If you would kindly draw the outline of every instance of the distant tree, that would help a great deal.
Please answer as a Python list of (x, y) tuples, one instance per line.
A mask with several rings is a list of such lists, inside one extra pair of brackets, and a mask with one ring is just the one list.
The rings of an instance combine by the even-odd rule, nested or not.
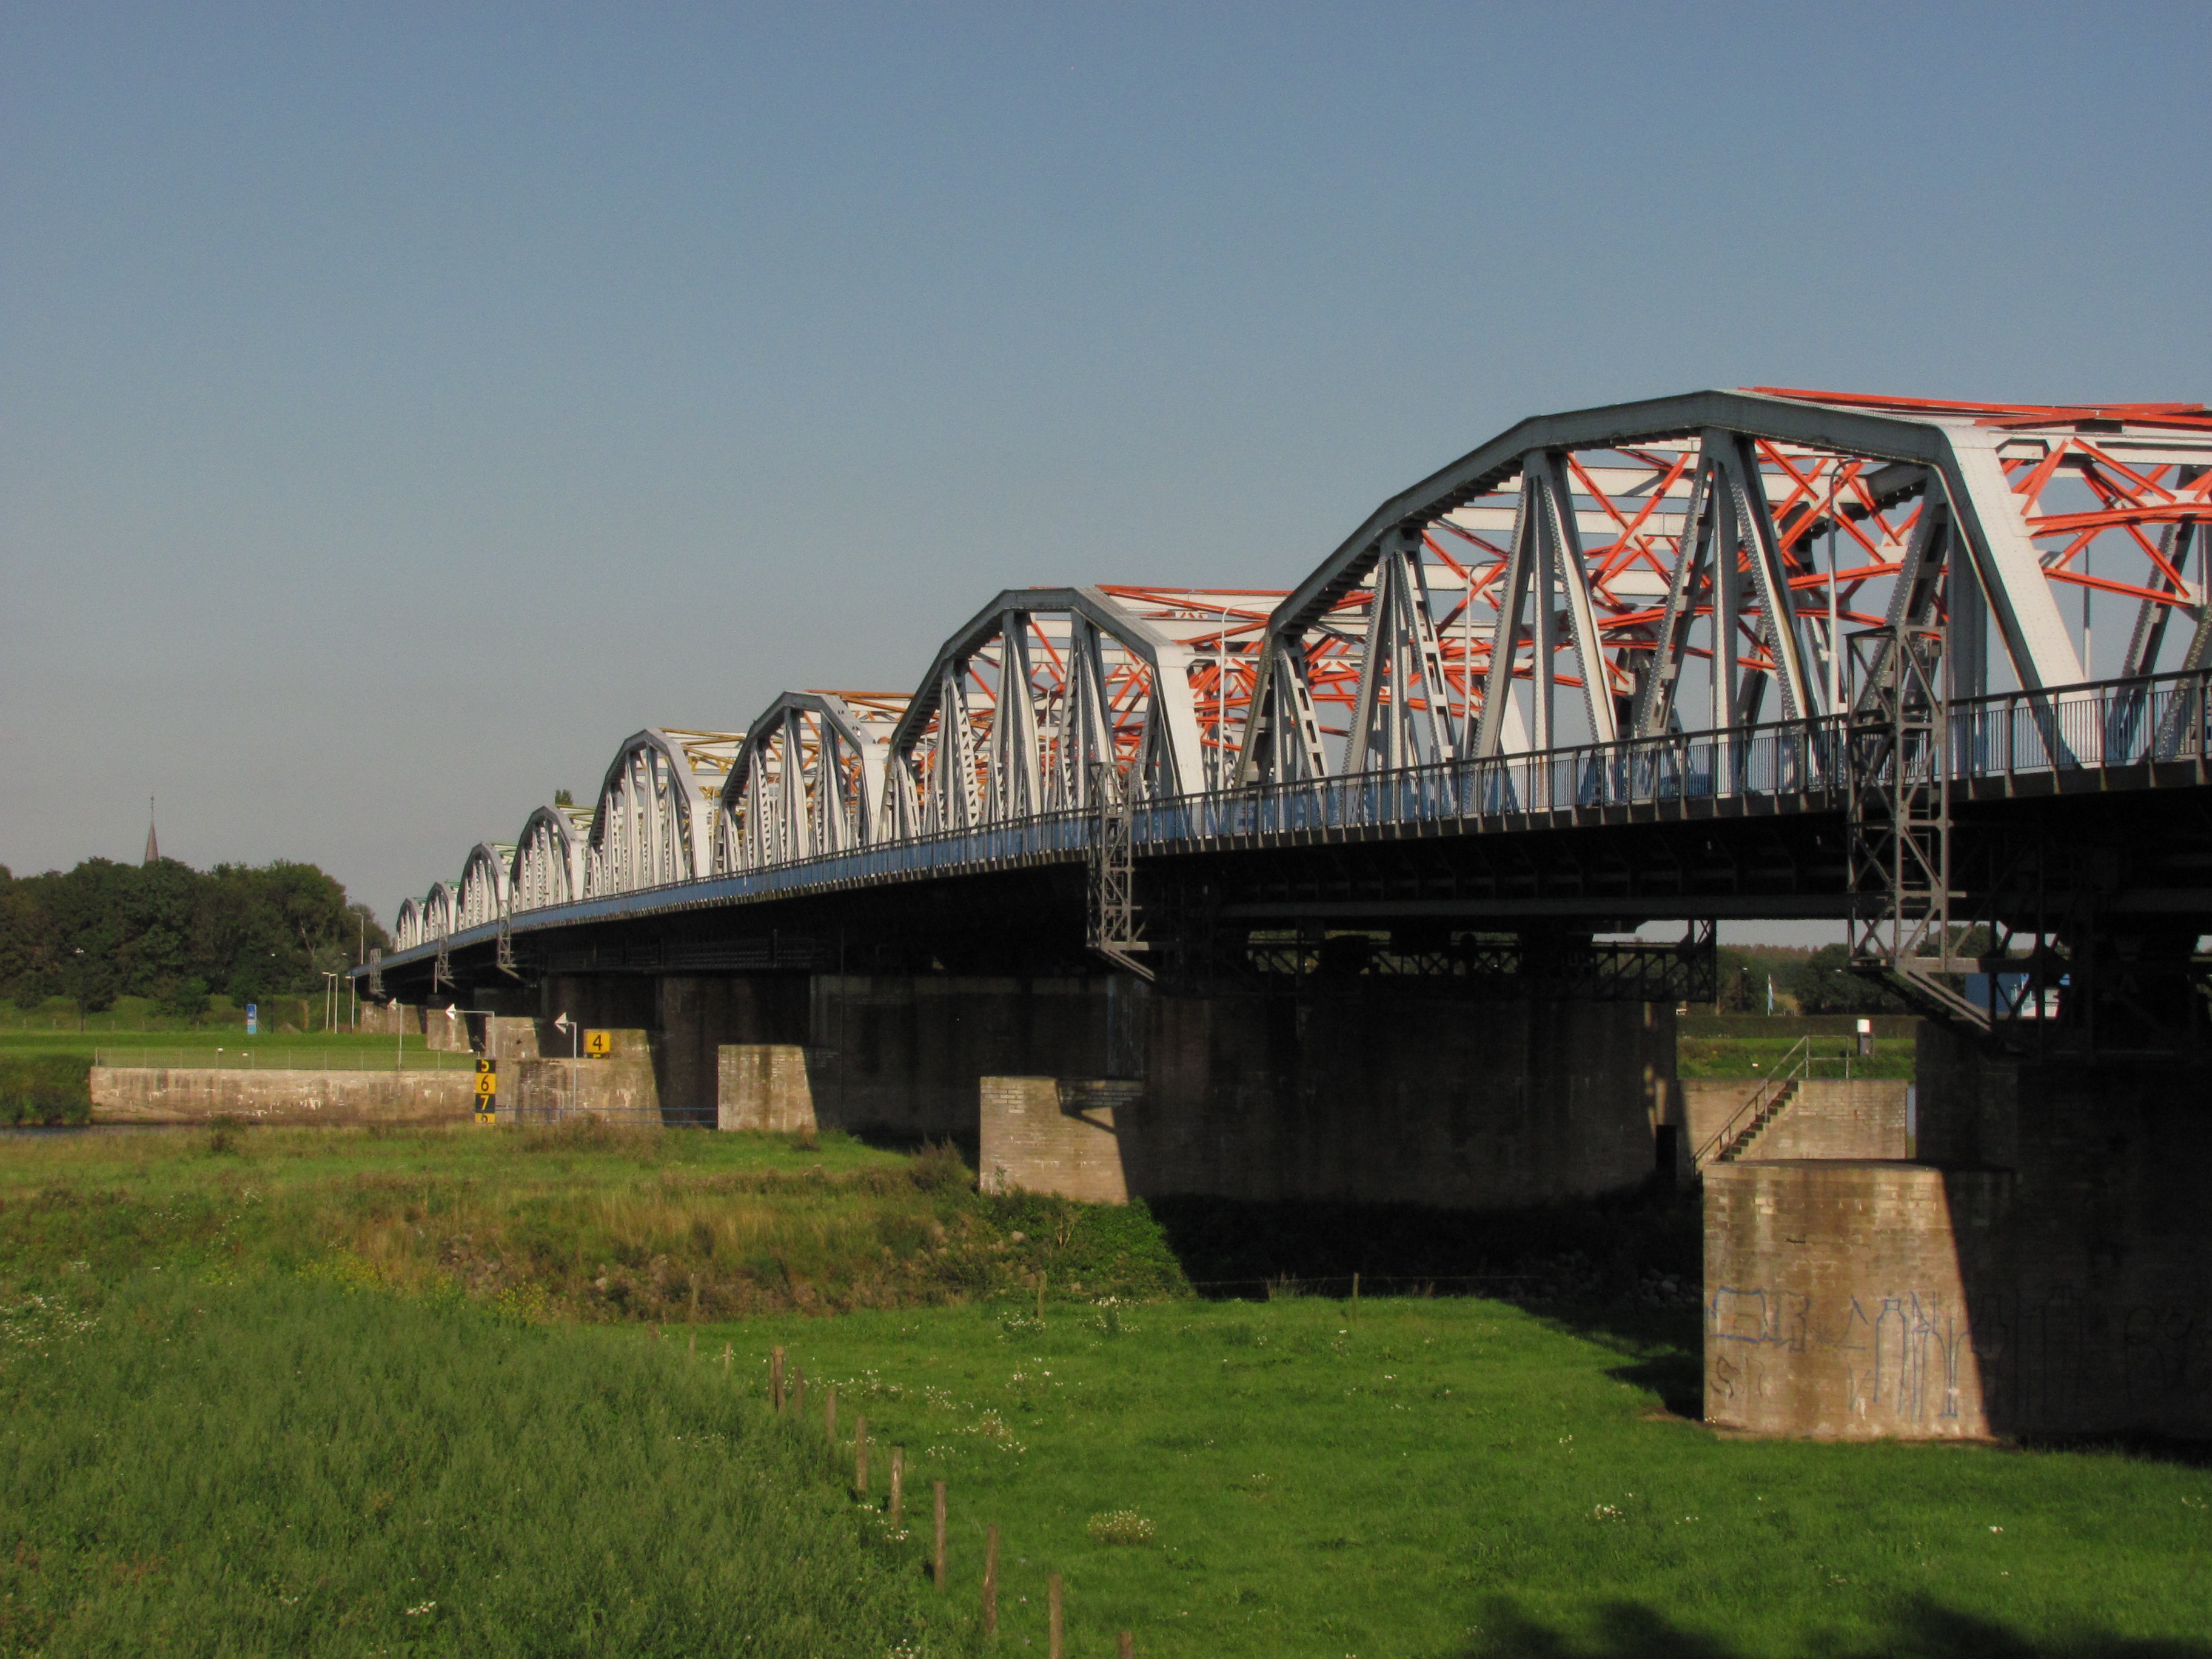
[(205, 981), (193, 978), (174, 981), (158, 996), (157, 1006), (164, 1015), (197, 1024), (210, 1010), (210, 994)]
[(1905, 1006), (1877, 980), (1851, 971), (1850, 951), (1838, 944), (1822, 947), (1801, 962), (1790, 963), (1777, 974), (1777, 987), (1795, 999), (1801, 1012), (1810, 1014), (1863, 1014), (1902, 1012)]
[(1756, 969), (1753, 958), (1742, 950), (1722, 945), (1717, 948), (1717, 1005), (1723, 1012), (1749, 1012), (1764, 1005), (1755, 1000), (1754, 981), (1763, 995), (1764, 974)]
[(572, 793), (568, 789), (562, 788), (556, 791), (553, 799), (553, 805), (557, 807), (572, 807), (574, 804)]
[(167, 1002), (181, 987), (198, 983), (199, 999), (217, 988), (240, 1000), (271, 994), (311, 994), (321, 986), (321, 974), (350, 963), (361, 943), (388, 946), (388, 937), (361, 908), (349, 904), (343, 885), (312, 865), (281, 862), (263, 867), (226, 866), (203, 873), (170, 859), (138, 867), (94, 859), (70, 871), (17, 879), (0, 871), (0, 994), (22, 1006), (59, 995), (82, 1012), (100, 1012), (126, 994)]

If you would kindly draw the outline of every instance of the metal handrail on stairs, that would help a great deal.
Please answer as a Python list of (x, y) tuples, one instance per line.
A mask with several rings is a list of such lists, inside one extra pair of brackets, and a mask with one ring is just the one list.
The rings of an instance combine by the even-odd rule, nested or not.
[(1703, 1169), (1711, 1162), (1730, 1161), (1740, 1146), (1780, 1113), (1796, 1087), (1805, 1079), (1810, 1060), (1810, 1035), (1800, 1038), (1778, 1062), (1774, 1072), (1717, 1132), (1699, 1146), (1693, 1156), (1693, 1168)]

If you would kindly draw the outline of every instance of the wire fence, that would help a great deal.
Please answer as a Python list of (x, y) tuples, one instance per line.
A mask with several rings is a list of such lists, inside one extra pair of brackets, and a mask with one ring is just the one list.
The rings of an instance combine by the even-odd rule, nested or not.
[(380, 1048), (325, 1049), (288, 1047), (270, 1049), (143, 1047), (94, 1049), (91, 1064), (104, 1068), (187, 1070), (210, 1069), (366, 1073), (474, 1071), (476, 1056), (470, 1053)]

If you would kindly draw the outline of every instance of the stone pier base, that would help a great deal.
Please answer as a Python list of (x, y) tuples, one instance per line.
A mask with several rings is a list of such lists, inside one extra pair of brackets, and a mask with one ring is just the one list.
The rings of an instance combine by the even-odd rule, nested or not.
[(1990, 1433), (1960, 1261), (1961, 1235), (1985, 1231), (1996, 1174), (1962, 1175), (1897, 1160), (1754, 1160), (1714, 1165), (1705, 1171), (1705, 1419), (1715, 1426), (1759, 1434), (1826, 1438), (1981, 1438)]
[(817, 1127), (805, 1048), (796, 1043), (721, 1044), (717, 1050), (717, 1126), (720, 1129), (794, 1133), (811, 1131)]
[(1131, 1196), (1116, 1121), (1143, 1093), (1141, 1083), (1109, 1079), (1065, 1079), (1048, 1077), (985, 1077), (980, 1085), (981, 1186), (986, 1192), (1021, 1190), (1050, 1194), (1093, 1202), (1126, 1204)]

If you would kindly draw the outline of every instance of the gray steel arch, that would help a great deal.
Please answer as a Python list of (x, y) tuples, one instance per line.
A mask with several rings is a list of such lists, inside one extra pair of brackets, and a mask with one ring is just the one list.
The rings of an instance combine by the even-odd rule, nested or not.
[(496, 921), (509, 910), (511, 862), (515, 848), (510, 844), (480, 842), (470, 851), (458, 890), (456, 931)]
[(882, 836), (890, 732), (908, 701), (902, 694), (785, 691), (750, 722), (723, 786), (716, 819), (715, 870), (753, 869), (865, 845)]
[[(895, 836), (927, 834), (1086, 805), (1093, 767), (1110, 763), (1141, 795), (1165, 796), (1206, 786), (1199, 723), (1191, 692), (1192, 648), (1125, 608), (1096, 586), (1005, 590), (942, 645), (890, 738), (887, 831)], [(1144, 707), (1133, 732), (1124, 734), (1139, 701)]]
[[(2083, 673), (1999, 457), (2018, 433), (1979, 423), (1966, 412), (1901, 414), (1747, 392), (1711, 391), (1528, 419), (1384, 502), (1273, 611), (1257, 677), (1237, 775), (1240, 783), (1330, 769), (1304, 685), (1298, 642), (1365, 585), (1373, 584), (1376, 612), (1413, 617), (1395, 596), (1418, 582), (1418, 544), (1433, 525), (1518, 478), (1521, 483), (1482, 697), (1463, 684), (1456, 730), (1437, 695), (1404, 696), (1392, 702), (1393, 720), (1425, 713), (1431, 732), (1377, 733), (1388, 656), (1398, 655), (1401, 685), (1440, 687), (1442, 655), (1415, 620), (1401, 629), (1377, 624), (1344, 748), (1343, 770), (1509, 750), (1512, 702), (1502, 696), (1526, 633), (1537, 636), (1531, 653), (1547, 676), (1555, 649), (1577, 655), (1589, 739), (1620, 737), (1626, 697), (1604, 696), (1593, 665), (1601, 652), (1579, 562), (1577, 483), (1567, 472), (1573, 454), (1668, 444), (1695, 447), (1693, 476), (1674, 481), (1690, 538), (1677, 565), (1692, 568), (1709, 542), (1723, 548), (1713, 561), (1741, 556), (1752, 592), (1747, 611), (1762, 616), (1785, 718), (1809, 716), (1822, 706), (1787, 586), (1752, 444), (1759, 440), (1891, 463), (1890, 489), (1906, 495), (1937, 489), (2022, 688), (2037, 690), (2079, 683)], [(1548, 685), (1527, 745), (1552, 746)], [(1723, 724), (1747, 723), (1756, 702), (1729, 708)], [(1682, 612), (1683, 595), (1671, 593), (1663, 622)], [(1520, 609), (1534, 598), (1538, 617), (1524, 624)]]
[(611, 895), (692, 880), (713, 872), (714, 811), (723, 779), (744, 735), (738, 732), (710, 732), (677, 728), (646, 728), (624, 741), (602, 781), (586, 848), (585, 884), (587, 896)]
[(518, 912), (574, 902), (584, 896), (586, 846), (593, 814), (586, 809), (550, 805), (534, 810), (518, 835), (509, 872), (509, 901), (512, 910)]

